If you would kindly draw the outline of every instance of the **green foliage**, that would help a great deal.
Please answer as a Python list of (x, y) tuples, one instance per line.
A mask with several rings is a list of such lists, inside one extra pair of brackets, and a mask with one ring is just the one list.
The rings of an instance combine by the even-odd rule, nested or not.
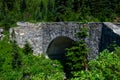
[[(88, 29), (84, 28), (80, 28), (80, 30), (77, 34), (76, 32), (78, 39), (79, 37), (79, 42), (78, 40), (75, 44), (75, 46), (71, 47), (73, 48), (67, 49), (66, 58), (66, 65), (68, 66), (70, 74), (73, 74), (71, 73), (76, 72), (82, 70), (87, 70), (88, 68), (88, 63), (87, 56), (88, 50), (87, 46), (85, 42), (85, 39), (87, 36), (88, 35), (86, 31)], [(67, 77), (73, 77), (71, 75)]]
[(111, 1), (105, 0), (90, 0), (92, 1), (86, 0), (1, 0), (0, 3), (0, 27), (4, 27), (8, 30), (10, 27), (14, 26), (14, 24), (18, 21), (35, 21), (33, 22), (40, 21), (48, 21), (52, 22), (61, 21), (72, 21), (88, 22), (109, 21), (119, 22), (120, 20), (120, 7), (119, 9), (120, 4), (119, 0), (113, 1), (115, 0), (109, 0)]
[(27, 42), (26, 42), (23, 49), (24, 54), (27, 55), (31, 53), (32, 55), (33, 51), (31, 45)]
[(116, 47), (118, 47), (117, 43), (115, 42), (117, 41), (113, 41), (107, 48), (108, 50), (112, 52), (113, 51), (114, 51)]
[(49, 59), (45, 59), (45, 57), (43, 56), (35, 56), (31, 54), (28, 53), (27, 56), (23, 51), (23, 49), (19, 48), (14, 41), (14, 44), (13, 42), (9, 42), (8, 36), (6, 34), (6, 37), (1, 41), (0, 42), (0, 80), (46, 80), (44, 79), (51, 80), (57, 80), (55, 79), (61, 80), (63, 79), (64, 73), (62, 69), (62, 68), (61, 64), (57, 61), (54, 61)]
[(73, 80), (79, 80), (83, 79), (88, 80), (119, 80), (120, 78), (120, 66), (119, 68), (120, 64), (120, 53), (119, 51), (120, 47), (117, 47), (114, 52), (110, 52), (107, 50), (105, 50), (102, 52), (100, 54), (96, 59), (90, 61), (89, 64), (89, 71), (85, 72), (87, 71), (82, 71), (74, 73), (75, 77), (76, 76), (78, 77), (70, 79)]
[(68, 76), (67, 77), (72, 80), (105, 80), (103, 79), (108, 80), (119, 80), (120, 78), (120, 51), (119, 53), (120, 47), (118, 47), (114, 44), (115, 45), (111, 45), (109, 49), (111, 50), (111, 48), (113, 52), (109, 52), (108, 50), (105, 50), (102, 52), (100, 54), (97, 58), (88, 62), (87, 57), (88, 50), (87, 45), (86, 45), (84, 40), (87, 35), (86, 31), (87, 30), (83, 28), (80, 30), (81, 31), (77, 33), (77, 37), (81, 39), (77, 42), (76, 41), (76, 45), (69, 49), (67, 49), (66, 58), (67, 58), (66, 65), (67, 63), (68, 72), (67, 71)]
[(15, 36), (16, 38), (14, 28), (11, 35), (12, 39), (11, 43), (12, 45), (12, 57), (13, 57), (12, 61), (12, 65), (13, 69), (18, 68), (21, 66), (21, 62), (20, 55), (19, 48), (15, 40)]
[(32, 79), (33, 80), (40, 79), (43, 80), (48, 79), (52, 80), (49, 78), (54, 78), (55, 80), (56, 75), (60, 75), (56, 78), (60, 79), (63, 78), (63, 74), (64, 74), (62, 70), (62, 66), (57, 61), (53, 61), (48, 59), (43, 58), (39, 56), (36, 57), (32, 55), (28, 55), (30, 56), (24, 56), (23, 63), (23, 77), (26, 78), (28, 77)]
[(46, 76), (46, 74), (42, 73), (39, 74), (31, 77), (32, 80), (63, 80), (63, 73), (56, 72), (58, 73), (54, 74), (50, 75), (52, 76)]
[(21, 61), (22, 63), (20, 56), (21, 56), (19, 51), (19, 47), (17, 46), (16, 42), (12, 42), (12, 57), (13, 57), (12, 61), (12, 65), (13, 69), (15, 68), (19, 68), (21, 65)]

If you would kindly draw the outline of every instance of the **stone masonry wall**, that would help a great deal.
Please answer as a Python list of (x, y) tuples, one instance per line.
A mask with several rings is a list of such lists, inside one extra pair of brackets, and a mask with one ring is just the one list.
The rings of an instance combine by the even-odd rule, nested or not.
[[(18, 27), (14, 28), (15, 33), (16, 37), (16, 40), (19, 46), (22, 47), (23, 47), (27, 40), (29, 42), (33, 49), (35, 55), (36, 53), (39, 54), (37, 53), (42, 53), (42, 28), (41, 23), (34, 24), (32, 23), (27, 23), (29, 22), (21, 23), (19, 22), (17, 23)], [(13, 28), (11, 28), (10, 31), (11, 34), (13, 29)]]
[(2, 28), (0, 28), (0, 40), (2, 40), (4, 36), (3, 33), (4, 29)]
[(79, 27), (82, 27), (84, 25), (79, 23), (75, 22), (77, 23), (73, 22), (75, 23), (71, 22), (69, 23), (65, 22), (67, 23), (61, 22), (57, 23), (59, 22), (54, 22), (52, 23), (44, 23), (43, 26), (43, 45), (42, 43), (43, 47), (43, 52), (46, 53), (48, 47), (51, 41), (60, 36), (65, 36), (70, 38), (75, 41), (77, 40), (74, 34), (78, 31), (79, 31)]
[[(85, 23), (87, 24), (76, 22), (47, 22), (35, 23), (23, 22), (19, 22), (17, 23), (18, 27), (14, 28), (16, 36), (16, 40), (19, 46), (23, 47), (26, 41), (28, 41), (31, 45), (33, 48), (34, 54), (39, 54), (43, 53), (47, 54), (46, 52), (48, 47), (53, 40), (58, 37), (61, 36), (69, 37), (71, 39), (75, 41), (78, 40), (75, 36), (74, 34), (78, 31), (80, 27), (87, 27), (89, 29), (88, 32), (89, 35), (85, 40), (88, 45), (88, 46), (90, 49), (90, 53), (88, 57), (88, 59), (92, 59), (96, 57), (98, 54), (100, 52), (108, 47), (114, 40), (118, 42), (120, 42), (119, 35), (114, 32), (110, 26), (110, 23), (106, 24), (105, 26), (105, 23)], [(11, 28), (10, 31), (11, 34), (13, 29), (13, 28)], [(112, 25), (113, 27), (113, 24)]]
[(99, 46), (101, 38), (102, 35), (101, 35), (103, 24), (101, 23), (88, 23), (89, 29), (89, 37), (87, 41), (86, 41), (90, 50), (90, 55), (89, 53), (88, 59), (92, 59), (96, 57), (98, 54), (99, 50)]

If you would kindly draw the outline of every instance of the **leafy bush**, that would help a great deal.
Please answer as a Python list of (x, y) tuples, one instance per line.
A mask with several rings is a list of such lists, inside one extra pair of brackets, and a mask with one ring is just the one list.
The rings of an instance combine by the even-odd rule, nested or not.
[(90, 61), (89, 64), (89, 71), (80, 71), (73, 74), (77, 77), (70, 79), (73, 80), (119, 80), (120, 78), (120, 51), (119, 53), (120, 47), (116, 47), (114, 52), (110, 52), (107, 50), (105, 50), (102, 52), (100, 54), (96, 59)]
[(31, 53), (32, 55), (33, 51), (31, 45), (27, 42), (26, 42), (23, 49), (24, 54), (27, 55)]
[[(28, 76), (34, 80), (36, 80), (38, 78), (45, 80), (45, 79), (49, 79), (53, 77), (55, 78), (55, 75), (59, 74), (58, 78), (59, 77), (60, 79), (62, 75), (63, 77), (63, 73), (64, 74), (62, 70), (62, 66), (56, 61), (48, 60), (50, 59), (41, 58), (40, 56), (36, 56), (36, 57), (32, 55), (27, 55), (29, 56), (24, 56), (23, 63), (23, 72), (24, 76), (23, 74), (24, 77)], [(42, 76), (39, 76), (40, 75)]]
[[(5, 40), (0, 41), (0, 80), (31, 80), (29, 79), (34, 80), (46, 80), (44, 79), (53, 80), (57, 80), (55, 79), (61, 80), (63, 79), (64, 73), (61, 65), (58, 61), (54, 61), (49, 59), (45, 59), (45, 57), (43, 56), (35, 56), (31, 54), (25, 55), (25, 52), (24, 54), (23, 49), (19, 48), (17, 45), (10, 42), (8, 42), (8, 40), (7, 36), (3, 39)], [(15, 50), (13, 49), (17, 49), (17, 51)], [(20, 60), (20, 64), (19, 66), (19, 62)]]

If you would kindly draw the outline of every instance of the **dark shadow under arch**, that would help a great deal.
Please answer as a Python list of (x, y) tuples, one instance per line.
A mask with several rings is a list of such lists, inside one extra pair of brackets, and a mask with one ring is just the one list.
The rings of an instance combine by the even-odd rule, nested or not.
[(58, 59), (59, 60), (60, 59), (61, 60), (65, 58), (65, 56), (66, 50), (64, 49), (72, 47), (74, 42), (76, 42), (68, 37), (62, 36), (60, 36), (58, 37), (51, 41), (48, 47), (46, 52), (49, 58), (52, 59)]

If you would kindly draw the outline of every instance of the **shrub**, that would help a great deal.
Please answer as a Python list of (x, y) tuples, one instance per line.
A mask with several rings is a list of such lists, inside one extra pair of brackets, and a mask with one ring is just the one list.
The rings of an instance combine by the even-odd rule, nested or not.
[[(29, 79), (34, 80), (46, 80), (44, 79), (53, 80), (57, 80), (55, 79), (61, 80), (63, 79), (63, 75), (64, 75), (63, 69), (61, 65), (58, 61), (54, 61), (49, 59), (45, 59), (45, 57), (44, 56), (40, 57), (42, 56), (35, 56), (31, 54), (26, 55), (26, 54), (23, 53), (23, 49), (19, 48), (16, 44), (8, 42), (8, 38), (6, 38), (7, 36), (1, 41), (0, 42), (0, 80), (31, 80)], [(20, 60), (20, 64), (19, 66), (19, 62)]]
[(120, 78), (120, 54), (119, 54), (120, 52), (118, 51), (120, 48), (120, 47), (117, 47), (114, 52), (110, 52), (107, 50), (105, 50), (102, 52), (100, 54), (96, 59), (90, 61), (89, 64), (89, 71), (85, 72), (87, 71), (81, 71), (74, 73), (75, 77), (76, 75), (77, 77), (71, 79), (74, 80), (83, 80), (81, 79), (86, 80), (119, 80)]
[(31, 46), (26, 40), (26, 42), (23, 49), (24, 54), (27, 55), (33, 53), (33, 51)]

